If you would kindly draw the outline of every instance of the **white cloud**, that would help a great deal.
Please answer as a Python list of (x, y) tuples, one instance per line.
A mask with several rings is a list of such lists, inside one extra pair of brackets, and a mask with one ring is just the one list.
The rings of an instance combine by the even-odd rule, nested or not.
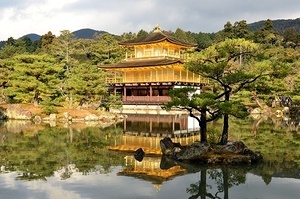
[(158, 23), (164, 30), (176, 30), (178, 27), (186, 31), (199, 32), (215, 32), (221, 30), (227, 21), (233, 22), (245, 20), (249, 23), (257, 21), (269, 19), (294, 19), (300, 17), (299, 9), (300, 5), (300, 1), (296, 0), (275, 1), (271, 0), (262, 0), (258, 3), (251, 0), (238, 1), (234, 0), (188, 0), (184, 1), (180, 0), (111, 0), (107, 1), (91, 0), (25, 0), (21, 1), (15, 0), (1, 0), (0, 5), (0, 40), (6, 40), (10, 36), (17, 38), (29, 33), (45, 34), (49, 31), (57, 35), (62, 30), (67, 30), (74, 31), (83, 28), (89, 28), (107, 31), (116, 34), (121, 34), (124, 32), (137, 32), (142, 29), (149, 31)]

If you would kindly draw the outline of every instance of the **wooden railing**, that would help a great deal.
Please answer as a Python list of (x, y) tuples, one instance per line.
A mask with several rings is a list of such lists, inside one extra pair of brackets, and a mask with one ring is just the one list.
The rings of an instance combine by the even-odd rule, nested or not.
[(168, 96), (123, 96), (123, 103), (128, 104), (161, 104), (167, 102), (168, 102), (172, 99)]
[(157, 75), (159, 76), (149, 77), (143, 76), (139, 76), (123, 78), (124, 77), (107, 78), (107, 83), (140, 83), (159, 82), (181, 82), (194, 83), (198, 83), (207, 84), (208, 82), (208, 80), (201, 77), (197, 75), (191, 77), (181, 76), (174, 76), (176, 77), (169, 75)]

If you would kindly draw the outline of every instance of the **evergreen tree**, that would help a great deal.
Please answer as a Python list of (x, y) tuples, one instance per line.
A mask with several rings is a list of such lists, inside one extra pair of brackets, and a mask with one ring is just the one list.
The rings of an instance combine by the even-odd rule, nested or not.
[(178, 27), (172, 36), (176, 38), (181, 41), (186, 42), (188, 42), (188, 38), (186, 34), (186, 32), (179, 28)]
[(266, 20), (262, 28), (255, 33), (255, 40), (257, 43), (266, 44), (275, 44), (276, 42), (276, 36), (274, 31), (273, 22), (269, 19), (267, 20)]
[[(213, 121), (220, 116), (219, 102), (215, 100), (216, 96), (214, 93), (206, 92), (202, 94), (196, 93), (196, 89), (192, 87), (183, 87), (181, 88), (177, 88), (169, 92), (169, 96), (171, 97), (171, 101), (163, 105), (163, 108), (169, 110), (172, 108), (188, 111), (190, 117), (192, 117), (197, 120), (200, 128), (200, 142), (204, 143), (208, 142), (207, 137), (207, 123)], [(208, 118), (207, 113), (210, 113)]]
[(187, 63), (186, 66), (189, 70), (211, 80), (211, 83), (215, 83), (220, 86), (216, 93), (217, 97), (214, 99), (220, 102), (219, 108), (223, 115), (223, 129), (220, 144), (226, 144), (228, 140), (229, 119), (229, 115), (232, 115), (236, 117), (246, 117), (247, 112), (243, 104), (240, 101), (229, 98), (233, 95), (249, 84), (255, 81), (265, 73), (268, 67), (263, 64), (259, 64), (252, 59), (255, 57), (258, 46), (252, 42), (242, 39), (228, 39), (223, 42), (217, 43), (200, 52), (193, 55)]
[(54, 36), (50, 30), (48, 33), (42, 36), (40, 40), (42, 41), (40, 41), (41, 43), (41, 48), (42, 52), (46, 53), (50, 53), (52, 43), (54, 42), (55, 36), (55, 34)]
[(296, 47), (300, 42), (300, 33), (294, 28), (289, 28), (285, 30), (284, 30), (282, 34), (284, 38), (284, 40), (285, 46), (290, 47)]
[(68, 102), (69, 107), (73, 107), (73, 99), (72, 92), (67, 88), (70, 88), (70, 82), (69, 80), (72, 75), (76, 75), (71, 73), (72, 68), (77, 66), (78, 65), (78, 61), (74, 58), (74, 54), (76, 54), (77, 48), (76, 50), (76, 45), (78, 44), (72, 33), (68, 30), (63, 30), (57, 38), (54, 38), (53, 43), (52, 41), (50, 50), (51, 54), (57, 58), (63, 66), (64, 73), (60, 74), (63, 81), (63, 84), (61, 88), (62, 90), (62, 94), (65, 95)]
[(23, 54), (14, 57), (10, 59), (5, 60), (4, 64), (7, 69), (11, 71), (8, 76), (7, 88), (5, 89), (7, 97), (10, 100), (7, 102), (18, 103), (29, 103), (38, 104), (43, 101), (47, 100), (49, 101), (57, 97), (60, 83), (59, 74), (61, 73), (62, 67), (57, 63), (55, 59), (47, 55), (27, 55)]
[(100, 101), (101, 101), (106, 94), (107, 90), (106, 86), (105, 85), (105, 79), (106, 77), (104, 71), (98, 69), (98, 67), (94, 65), (82, 64), (80, 64), (76, 67), (74, 67), (70, 69), (72, 74), (69, 79), (69, 83), (67, 84), (67, 88), (71, 93), (73, 97), (73, 103), (82, 106), (83, 104), (88, 105), (93, 105), (98, 106)]
[(228, 21), (224, 26), (224, 28), (222, 32), (222, 36), (225, 40), (227, 38), (229, 39), (233, 39), (234, 37), (235, 32), (234, 34), (234, 28), (230, 22)]
[(146, 37), (149, 33), (142, 29), (137, 33), (137, 38), (142, 38)]
[(114, 36), (110, 34), (106, 33), (106, 34), (99, 35), (95, 37), (96, 41), (91, 48), (91, 53), (93, 57), (95, 65), (96, 64), (106, 64), (115, 63), (123, 59), (125, 54), (123, 49), (119, 46), (118, 41), (118, 39)]
[(233, 38), (241, 38), (250, 39), (251, 37), (251, 33), (249, 29), (246, 21), (245, 20), (241, 20), (243, 21), (235, 22), (234, 27), (234, 35), (235, 37)]
[(25, 42), (20, 39), (16, 40), (14, 38), (10, 37), (5, 43), (4, 47), (0, 50), (0, 58), (3, 59), (7, 58), (12, 57), (17, 54), (21, 54), (26, 52), (26, 46)]

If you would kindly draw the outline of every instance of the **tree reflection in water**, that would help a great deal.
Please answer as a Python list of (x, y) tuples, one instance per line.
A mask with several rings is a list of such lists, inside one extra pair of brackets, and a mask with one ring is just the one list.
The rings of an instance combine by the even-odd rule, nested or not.
[(22, 131), (14, 133), (8, 132), (3, 126), (0, 132), (0, 137), (4, 138), (0, 144), (0, 156), (1, 172), (7, 172), (18, 171), (18, 180), (46, 180), (46, 178), (58, 174), (62, 180), (70, 178), (76, 172), (80, 172), (86, 174), (93, 172), (109, 173), (112, 166), (124, 164), (123, 157), (115, 153), (111, 153), (107, 151), (107, 147), (112, 144), (117, 136), (122, 133), (122, 129), (117, 129), (112, 126), (111, 128), (101, 129), (94, 127), (90, 127), (82, 129), (70, 128), (46, 127), (35, 130)]
[(163, 156), (161, 160), (161, 169), (169, 169), (175, 165), (179, 165), (183, 168), (189, 173), (194, 173), (199, 172), (200, 176), (199, 181), (191, 184), (190, 187), (185, 190), (191, 195), (188, 199), (198, 199), (196, 198), (204, 199), (208, 198), (215, 199), (229, 199), (229, 189), (232, 187), (237, 186), (246, 182), (246, 176), (248, 172), (257, 167), (257, 165), (229, 166), (231, 165), (215, 166), (210, 166), (191, 164), (180, 162), (176, 162), (169, 159)]

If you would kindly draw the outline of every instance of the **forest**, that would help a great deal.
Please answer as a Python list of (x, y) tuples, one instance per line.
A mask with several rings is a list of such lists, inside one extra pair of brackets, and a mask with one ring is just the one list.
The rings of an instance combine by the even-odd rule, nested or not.
[[(56, 106), (66, 106), (73, 107), (84, 106), (97, 107), (102, 100), (109, 99), (110, 105), (116, 104), (117, 97), (109, 96), (105, 85), (106, 73), (97, 67), (101, 65), (119, 62), (125, 58), (125, 49), (119, 46), (119, 42), (145, 36), (150, 33), (142, 29), (137, 33), (128, 32), (118, 36), (107, 33), (97, 34), (91, 39), (78, 39), (68, 30), (62, 30), (59, 35), (54, 35), (50, 31), (42, 36), (40, 40), (33, 42), (27, 37), (16, 39), (11, 37), (6, 40), (0, 49), (0, 103), (31, 103), (45, 107), (45, 112), (54, 112)], [(266, 20), (261, 28), (253, 30), (248, 25), (246, 21), (242, 20), (232, 24), (228, 22), (224, 25), (224, 29), (216, 33), (195, 33), (178, 28), (174, 31), (165, 31), (165, 34), (169, 34), (180, 40), (198, 44), (196, 52), (201, 52), (212, 46), (225, 41), (240, 39), (257, 44), (260, 53), (258, 59), (268, 60), (263, 63), (268, 65), (268, 75), (263, 75), (252, 84), (244, 87), (239, 96), (250, 100), (253, 91), (266, 101), (271, 97), (282, 95), (290, 96), (295, 104), (299, 103), (300, 75), (299, 69), (300, 59), (300, 32), (295, 28), (289, 28), (279, 31), (275, 31), (272, 20)], [(262, 62), (257, 61), (253, 66)], [(257, 69), (252, 68), (253, 72)], [(187, 52), (193, 54), (194, 52)]]

